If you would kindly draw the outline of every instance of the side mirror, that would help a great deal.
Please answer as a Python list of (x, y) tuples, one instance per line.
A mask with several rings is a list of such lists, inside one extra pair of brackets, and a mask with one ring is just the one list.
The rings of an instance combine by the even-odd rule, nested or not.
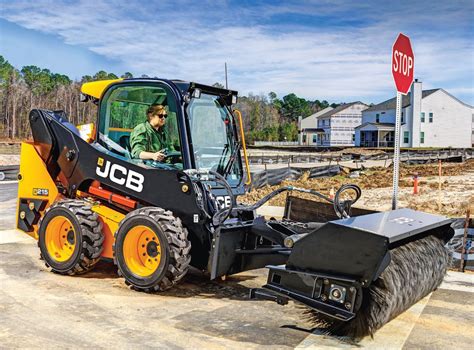
[(198, 99), (201, 97), (201, 90), (197, 88), (193, 90), (192, 97)]
[(87, 102), (89, 100), (89, 96), (82, 93), (81, 92), (79, 98), (80, 102)]

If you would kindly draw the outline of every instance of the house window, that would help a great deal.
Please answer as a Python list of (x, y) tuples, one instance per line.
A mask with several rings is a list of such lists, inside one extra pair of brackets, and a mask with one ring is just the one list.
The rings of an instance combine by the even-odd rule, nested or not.
[(307, 136), (308, 135), (304, 134), (302, 140), (303, 143), (306, 143)]
[(425, 136), (424, 137), (424, 132), (420, 132), (420, 143), (423, 144), (424, 144)]
[(352, 142), (355, 142), (355, 134), (352, 134)]
[(429, 123), (432, 123), (433, 121), (433, 113), (430, 112), (429, 115)]
[(402, 110), (401, 115), (401, 123), (404, 123), (404, 113)]
[(376, 123), (379, 123), (380, 117), (379, 119), (379, 115), (377, 112), (376, 117)]
[(315, 134), (313, 134), (312, 141), (314, 143), (318, 142), (317, 141), (317, 135)]
[(422, 112), (420, 114), (420, 119), (423, 124), (425, 121), (425, 114), (426, 113)]
[(405, 143), (409, 143), (409, 131), (405, 131), (404, 134), (403, 142)]

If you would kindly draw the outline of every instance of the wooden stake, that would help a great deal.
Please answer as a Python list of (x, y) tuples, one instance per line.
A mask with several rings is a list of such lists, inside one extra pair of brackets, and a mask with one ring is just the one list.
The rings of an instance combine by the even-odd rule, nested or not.
[(441, 195), (442, 197), (441, 190), (441, 185), (442, 167), (442, 163), (440, 159), (438, 162), (438, 210), (441, 211), (441, 206), (442, 208), (441, 201)]
[(439, 191), (441, 191), (441, 184), (442, 168), (442, 163), (440, 159), (438, 162), (439, 167), (438, 165), (439, 179)]
[(463, 272), (464, 272), (465, 266), (465, 261), (464, 257), (467, 253), (466, 248), (467, 235), (469, 226), (470, 218), (470, 208), (468, 208), (466, 212), (466, 216), (464, 229), (464, 233), (462, 243), (461, 256), (460, 267), (460, 271)]

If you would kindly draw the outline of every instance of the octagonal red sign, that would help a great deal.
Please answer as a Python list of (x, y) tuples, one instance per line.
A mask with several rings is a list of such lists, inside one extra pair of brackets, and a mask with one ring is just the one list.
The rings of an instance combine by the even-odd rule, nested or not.
[(410, 89), (414, 76), (414, 55), (409, 38), (405, 34), (400, 33), (393, 45), (392, 50), (392, 73), (397, 90), (402, 94), (406, 95)]

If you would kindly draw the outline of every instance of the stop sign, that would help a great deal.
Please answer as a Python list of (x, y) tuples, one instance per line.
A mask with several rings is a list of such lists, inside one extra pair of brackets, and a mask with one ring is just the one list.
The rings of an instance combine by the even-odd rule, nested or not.
[(405, 95), (408, 93), (414, 78), (414, 55), (409, 38), (405, 34), (400, 33), (393, 45), (392, 50), (392, 74), (396, 85), (397, 91)]

